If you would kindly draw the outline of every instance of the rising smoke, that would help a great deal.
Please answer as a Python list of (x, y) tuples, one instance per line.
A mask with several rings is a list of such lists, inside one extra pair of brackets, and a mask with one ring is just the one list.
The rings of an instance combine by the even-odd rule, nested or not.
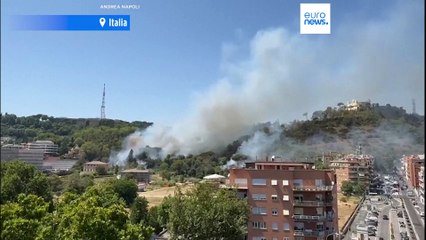
[[(189, 116), (171, 127), (166, 127), (156, 124), (145, 131), (132, 134), (124, 142), (122, 151), (111, 154), (111, 162), (122, 162), (132, 148), (136, 155), (143, 151), (146, 146), (161, 147), (160, 158), (170, 153), (181, 154), (196, 154), (204, 151), (221, 149), (234, 140), (250, 131), (255, 124), (278, 119), (282, 122), (288, 122), (300, 118), (304, 112), (310, 112), (353, 99), (398, 105), (404, 101), (410, 102), (413, 97), (420, 99), (424, 99), (424, 35), (419, 33), (424, 27), (417, 28), (423, 21), (422, 1), (397, 2), (389, 7), (388, 13), (379, 19), (360, 21), (356, 25), (344, 21), (333, 26), (332, 37), (323, 38), (311, 37), (289, 32), (284, 27), (258, 31), (250, 43), (248, 59), (224, 63), (224, 77), (206, 92), (199, 95)], [(278, 136), (274, 133), (267, 135), (260, 132), (253, 135), (252, 139), (244, 143), (240, 151), (251, 156), (259, 155), (272, 150), (270, 146), (278, 141)], [(341, 145), (336, 141), (330, 141), (329, 145), (337, 150), (350, 148)], [(282, 155), (289, 155), (289, 149), (282, 149)], [(320, 136), (309, 141), (323, 141)], [(296, 153), (300, 150), (294, 147), (292, 151)]]

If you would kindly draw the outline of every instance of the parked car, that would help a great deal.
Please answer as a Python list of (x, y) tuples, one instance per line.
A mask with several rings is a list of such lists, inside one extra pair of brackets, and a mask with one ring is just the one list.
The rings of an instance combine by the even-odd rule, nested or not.
[(383, 220), (389, 220), (388, 216), (387, 215), (383, 215), (382, 219), (383, 217)]

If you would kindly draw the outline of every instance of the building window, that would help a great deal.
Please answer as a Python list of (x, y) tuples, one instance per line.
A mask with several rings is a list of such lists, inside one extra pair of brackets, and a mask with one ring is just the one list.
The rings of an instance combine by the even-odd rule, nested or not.
[(295, 222), (295, 230), (304, 230), (304, 223), (302, 222)]
[(283, 201), (289, 201), (289, 195), (283, 195)]
[(283, 186), (288, 186), (289, 185), (289, 181), (287, 180), (283, 180)]
[(316, 187), (324, 186), (323, 185), (323, 179), (316, 179), (315, 182)]
[(266, 229), (266, 222), (253, 222), (252, 225), (254, 229)]
[(296, 237), (295, 240), (304, 240), (304, 237)]
[(247, 179), (245, 178), (237, 178), (234, 180), (235, 184), (242, 185), (247, 185)]
[(266, 200), (266, 194), (252, 194), (252, 199), (257, 201)]
[(324, 229), (323, 223), (321, 222), (317, 222), (316, 225), (317, 231), (323, 231)]
[(294, 214), (297, 215), (303, 215), (303, 208), (294, 208)]
[(278, 196), (276, 195), (271, 195), (271, 197), (273, 201), (277, 201), (278, 200)]
[(278, 224), (276, 223), (272, 223), (271, 227), (273, 231), (274, 230), (277, 231), (278, 229)]
[(267, 240), (266, 237), (260, 236), (258, 237), (254, 237), (251, 239), (256, 240)]
[(272, 186), (276, 186), (277, 184), (277, 180), (271, 180), (271, 184)]
[(260, 207), (253, 207), (252, 209), (252, 213), (255, 215), (267, 215), (267, 211), (266, 208)]
[(296, 187), (303, 187), (303, 179), (295, 179), (293, 182), (293, 186)]
[(315, 200), (318, 201), (323, 201), (323, 195), (321, 194), (316, 194), (315, 196)]
[(289, 237), (284, 237), (283, 240), (289, 240)]
[(284, 209), (283, 211), (283, 215), (286, 216), (290, 215), (289, 214), (289, 210)]
[(272, 240), (278, 240), (278, 238), (277, 237), (273, 237)]
[(259, 186), (257, 185), (265, 186), (266, 184), (266, 179), (252, 179), (252, 185)]
[(278, 209), (276, 208), (272, 208), (272, 215), (276, 216), (277, 214), (278, 216)]
[(283, 228), (284, 231), (290, 231), (290, 227), (289, 223), (284, 223)]

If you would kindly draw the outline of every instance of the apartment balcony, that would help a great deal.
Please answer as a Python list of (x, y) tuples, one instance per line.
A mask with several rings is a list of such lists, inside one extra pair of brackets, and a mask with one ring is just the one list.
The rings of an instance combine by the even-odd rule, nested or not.
[(330, 201), (299, 201), (295, 200), (293, 203), (293, 206), (311, 207), (319, 207), (332, 206), (332, 202)]
[(293, 186), (293, 191), (332, 191), (334, 186), (332, 185), (328, 186), (324, 185), (320, 186)]
[(225, 182), (225, 186), (230, 188), (243, 189), (248, 189), (248, 184), (246, 183), (231, 183), (228, 178)]
[(326, 216), (320, 215), (322, 216), (312, 215), (293, 215), (293, 219), (300, 221), (311, 221), (315, 222), (326, 221), (333, 221), (334, 217), (335, 216), (329, 215), (330, 216)]
[(332, 233), (332, 231), (328, 230), (315, 230), (306, 229), (302, 230), (294, 230), (294, 236), (314, 237), (322, 237), (328, 235)]

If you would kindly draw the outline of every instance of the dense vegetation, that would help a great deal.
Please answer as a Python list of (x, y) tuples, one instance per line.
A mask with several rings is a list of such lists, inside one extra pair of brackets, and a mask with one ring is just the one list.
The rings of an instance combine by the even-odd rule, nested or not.
[[(420, 153), (424, 147), (424, 117), (414, 114), (408, 114), (401, 108), (394, 107), (389, 105), (381, 106), (374, 104), (358, 111), (348, 111), (343, 109), (343, 104), (339, 103), (336, 108), (329, 107), (325, 110), (314, 112), (310, 120), (300, 121), (295, 121), (289, 124), (280, 125), (278, 129), (269, 123), (262, 123), (255, 127), (253, 132), (262, 131), (268, 136), (276, 134), (280, 136), (278, 142), (274, 143), (275, 152), (284, 153), (282, 157), (287, 159), (316, 161), (323, 152), (337, 151), (344, 153), (352, 153), (360, 144), (365, 153), (373, 155), (376, 159), (375, 164), (376, 169), (383, 171), (388, 171), (393, 168), (394, 161), (403, 155)], [(119, 150), (124, 138), (136, 130), (143, 130), (153, 124), (148, 122), (134, 122), (130, 123), (117, 120), (81, 119), (55, 118), (44, 115), (37, 115), (26, 117), (18, 117), (13, 114), (1, 114), (1, 136), (13, 137), (16, 143), (45, 139), (53, 141), (59, 145), (60, 156), (68, 152), (72, 147), (80, 146), (82, 151), (81, 160), (78, 167), (85, 161), (96, 160), (107, 160), (112, 150)], [(170, 155), (161, 161), (157, 159), (151, 159), (144, 153), (134, 156), (130, 152), (128, 168), (138, 166), (138, 160), (146, 163), (145, 167), (158, 171), (164, 179), (182, 180), (183, 178), (194, 177), (199, 178), (211, 173), (226, 174), (222, 167), (231, 158), (236, 161), (248, 158), (238, 152), (243, 142), (249, 140), (253, 135), (245, 136), (236, 136), (236, 140), (229, 144), (220, 152), (207, 152), (196, 155), (180, 156)]]
[[(223, 189), (211, 184), (198, 184), (190, 192), (182, 193), (179, 189), (174, 197), (168, 197), (159, 206), (148, 209), (148, 203), (145, 198), (137, 196), (137, 186), (133, 180), (124, 178), (120, 179), (114, 178), (94, 184), (88, 177), (81, 177), (77, 174), (63, 177), (48, 178), (31, 165), (18, 161), (12, 161), (1, 164), (1, 180), (2, 186), (0, 212), (1, 239), (100, 239), (104, 240), (113, 239), (136, 239), (145, 240), (150, 239), (153, 232), (158, 232), (167, 227), (175, 239), (242, 239), (246, 231), (248, 212), (247, 202), (238, 198), (235, 191)], [(51, 191), (56, 188), (55, 192)]]
[(367, 190), (368, 185), (360, 181), (343, 181), (342, 184), (341, 189), (342, 193), (346, 196), (356, 195), (361, 196), (365, 194)]
[(9, 143), (24, 143), (39, 140), (50, 140), (59, 145), (59, 155), (65, 155), (72, 147), (79, 146), (85, 154), (81, 157), (86, 160), (105, 159), (109, 157), (111, 150), (119, 150), (124, 138), (131, 133), (137, 130), (142, 130), (152, 125), (153, 123), (136, 121), (129, 123), (124, 121), (107, 119), (84, 119), (56, 118), (41, 114), (25, 117), (17, 117), (16, 115), (6, 113), (1, 115), (1, 136), (14, 138)]

